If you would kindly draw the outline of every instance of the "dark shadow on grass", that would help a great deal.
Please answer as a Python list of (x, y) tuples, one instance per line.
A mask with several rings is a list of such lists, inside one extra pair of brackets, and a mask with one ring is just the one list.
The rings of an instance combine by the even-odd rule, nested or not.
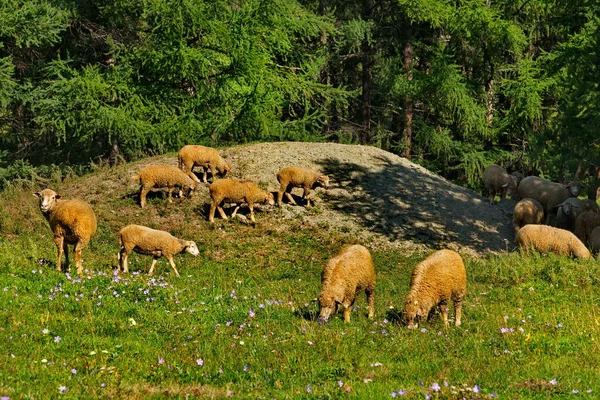
[(398, 161), (382, 155), (373, 158), (369, 168), (350, 162), (341, 162), (333, 157), (321, 160), (322, 171), (329, 176), (331, 184), (326, 196), (328, 207), (356, 220), (367, 230), (387, 236), (391, 240), (410, 240), (428, 245), (435, 248), (443, 248), (450, 242), (479, 251), (492, 250), (497, 251), (506, 249), (508, 242), (512, 243), (513, 237), (511, 219), (500, 207), (487, 204), (486, 199), (470, 190), (454, 184), (411, 163)]

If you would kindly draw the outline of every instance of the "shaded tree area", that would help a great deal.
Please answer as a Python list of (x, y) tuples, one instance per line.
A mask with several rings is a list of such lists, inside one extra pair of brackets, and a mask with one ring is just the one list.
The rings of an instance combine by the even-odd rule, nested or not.
[(557, 180), (575, 176), (596, 181), (600, 164), (600, 142), (595, 131), (599, 117), (598, 52), (600, 6), (593, 1), (491, 0), (484, 1), (394, 0), (249, 0), (241, 1), (125, 0), (6, 0), (0, 6), (0, 180), (26, 178), (32, 174), (49, 175), (61, 169), (107, 162), (114, 163), (177, 149), (184, 144), (229, 145), (254, 141), (323, 140), (374, 145), (401, 155), (459, 183), (477, 188), (483, 168), (491, 163)]

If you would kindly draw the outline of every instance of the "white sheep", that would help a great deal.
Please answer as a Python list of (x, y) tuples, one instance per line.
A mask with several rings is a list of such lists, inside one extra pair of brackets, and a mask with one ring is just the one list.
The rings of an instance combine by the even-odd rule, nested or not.
[(490, 204), (493, 204), (496, 194), (500, 195), (501, 201), (505, 199), (507, 195), (511, 196), (514, 191), (516, 191), (518, 183), (518, 178), (513, 175), (509, 175), (505, 169), (497, 165), (493, 164), (485, 168), (483, 175), (484, 188), (490, 200)]
[(152, 275), (158, 259), (162, 256), (167, 259), (177, 276), (180, 276), (176, 268), (173, 258), (174, 255), (185, 252), (197, 257), (199, 252), (196, 242), (179, 239), (164, 231), (152, 229), (145, 226), (131, 224), (126, 226), (120, 230), (119, 235), (120, 252), (118, 253), (119, 267), (123, 272), (128, 273), (128, 255), (133, 251), (139, 254), (149, 255), (153, 255), (153, 261), (148, 274)]
[(67, 268), (69, 264), (68, 253), (68, 244), (74, 245), (74, 256), (78, 275), (83, 273), (82, 256), (82, 251), (88, 244), (91, 238), (95, 234), (97, 227), (97, 221), (93, 210), (87, 202), (77, 199), (64, 200), (54, 191), (50, 189), (45, 189), (41, 191), (33, 194), (39, 198), (40, 209), (43, 215), (49, 223), (54, 236), (54, 241), (57, 247), (57, 264), (56, 269), (61, 271), (62, 265), (62, 254), (64, 253)]
[(320, 309), (320, 321), (327, 321), (330, 316), (337, 311), (337, 307), (341, 304), (344, 308), (343, 314), (345, 323), (350, 322), (351, 308), (355, 301), (357, 294), (364, 290), (366, 294), (368, 305), (368, 318), (374, 318), (375, 271), (371, 255), (368, 249), (361, 245), (350, 245), (341, 249), (337, 255), (328, 260), (323, 269), (321, 277), (322, 289), (318, 298)]
[(202, 182), (207, 183), (207, 171), (210, 169), (212, 175), (213, 183), (216, 179), (218, 172), (224, 179), (231, 169), (231, 165), (224, 160), (215, 149), (208, 147), (197, 145), (185, 145), (178, 153), (178, 160), (179, 168), (194, 180), (199, 183), (200, 181), (193, 172), (193, 168), (197, 166), (201, 167), (203, 171), (203, 178)]
[(590, 253), (584, 244), (570, 231), (545, 225), (539, 225), (531, 224), (525, 226), (518, 231), (515, 238), (515, 244), (519, 245), (522, 250), (527, 252), (532, 248), (541, 253), (551, 253), (566, 255), (571, 255), (575, 257), (586, 259), (590, 258)]
[(574, 234), (584, 243), (588, 243), (588, 241), (592, 231), (598, 226), (600, 226), (600, 214), (596, 213), (592, 211), (585, 211), (579, 215), (576, 220)]
[(242, 203), (247, 203), (250, 210), (250, 220), (255, 223), (254, 214), (254, 203), (266, 203), (270, 205), (275, 205), (274, 197), (271, 192), (259, 189), (252, 181), (240, 181), (232, 179), (221, 179), (212, 183), (209, 187), (210, 196), (212, 200), (209, 213), (209, 222), (213, 223), (216, 208), (223, 219), (228, 219), (221, 205), (225, 202), (232, 203), (236, 203), (236, 207), (233, 212), (232, 218), (235, 216)]
[(404, 313), (409, 328), (417, 327), (417, 319), (426, 319), (433, 308), (439, 306), (444, 325), (448, 327), (448, 305), (451, 299), (453, 301), (455, 314), (455, 326), (460, 326), (462, 315), (462, 304), (467, 292), (467, 279), (466, 270), (461, 256), (453, 250), (444, 249), (437, 251), (416, 265), (412, 273), (410, 281), (410, 290), (405, 301)]
[(191, 196), (197, 185), (195, 181), (191, 179), (188, 175), (176, 167), (169, 165), (151, 165), (143, 168), (135, 175), (130, 178), (134, 180), (140, 180), (140, 190), (139, 195), (141, 208), (145, 207), (147, 193), (153, 188), (168, 188), (168, 201), (172, 204), (172, 193), (175, 188), (184, 189), (188, 191), (187, 196)]
[(327, 189), (329, 184), (329, 178), (326, 176), (311, 170), (294, 167), (289, 167), (281, 169), (277, 174), (277, 179), (280, 184), (280, 188), (277, 195), (277, 205), (281, 206), (283, 194), (285, 194), (291, 204), (296, 205), (296, 203), (291, 194), (292, 188), (297, 187), (303, 188), (303, 196), (302, 198), (306, 200), (307, 206), (310, 206), (310, 200), (309, 195), (311, 190), (320, 187)]
[(521, 200), (515, 205), (513, 213), (513, 224), (516, 235), (519, 229), (528, 224), (541, 224), (544, 216), (544, 210), (542, 205), (537, 200), (529, 198), (526, 198)]
[(521, 181), (518, 187), (518, 193), (521, 198), (532, 198), (538, 201), (544, 208), (547, 224), (553, 225), (557, 209), (555, 208), (570, 197), (578, 197), (582, 186), (579, 181), (573, 181), (566, 185), (556, 183), (534, 176), (528, 176)]

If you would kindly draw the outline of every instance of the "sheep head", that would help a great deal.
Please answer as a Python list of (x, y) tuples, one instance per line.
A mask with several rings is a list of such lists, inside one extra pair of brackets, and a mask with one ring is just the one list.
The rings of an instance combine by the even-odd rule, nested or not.
[(199, 250), (195, 242), (193, 241), (185, 241), (184, 246), (185, 244), (185, 246), (184, 250), (188, 253), (194, 256), (198, 256), (199, 252)]
[(427, 317), (428, 310), (424, 306), (423, 304), (416, 300), (407, 299), (405, 304), (404, 313), (407, 324), (410, 329), (418, 327), (418, 320)]
[(338, 304), (335, 299), (335, 295), (320, 293), (318, 300), (320, 308), (319, 321), (327, 321), (331, 315), (335, 313), (337, 309)]
[(329, 185), (329, 179), (327, 176), (323, 175), (319, 176), (316, 182), (316, 185), (314, 186), (319, 186), (324, 188), (327, 189)]
[(33, 194), (39, 198), (40, 209), (43, 214), (47, 214), (53, 209), (55, 205), (57, 200), (61, 198), (56, 192), (50, 189), (45, 189), (41, 191)]
[(578, 181), (571, 181), (565, 186), (569, 191), (570, 195), (573, 197), (578, 197), (580, 193), (582, 188), (584, 188), (584, 186)]

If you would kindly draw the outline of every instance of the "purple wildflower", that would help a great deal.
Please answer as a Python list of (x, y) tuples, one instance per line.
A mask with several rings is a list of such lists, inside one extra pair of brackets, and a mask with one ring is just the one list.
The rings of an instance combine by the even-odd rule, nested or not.
[(199, 366), (203, 366), (204, 364), (204, 360), (201, 358), (200, 358), (196, 360), (197, 365)]
[(472, 389), (473, 392), (477, 394), (480, 392), (480, 386), (476, 384)]
[(338, 386), (341, 387), (343, 386), (343, 382), (340, 380), (341, 381), (337, 381)]
[(311, 393), (312, 392), (310, 384), (308, 384), (306, 388), (306, 392), (309, 393)]
[(244, 372), (247, 372), (249, 369), (249, 367), (247, 363), (243, 368)]
[(72, 370), (71, 368), (71, 372), (73, 375), (78, 373), (77, 372), (77, 371), (74, 367)]
[(61, 394), (63, 394), (67, 392), (68, 390), (65, 386), (61, 385), (58, 389)]
[(61, 341), (61, 337), (59, 336), (55, 336), (54, 338), (54, 342), (57, 343), (59, 343)]
[(256, 314), (255, 313), (252, 307), (251, 307), (249, 311), (249, 316), (250, 318), (254, 318)]
[(159, 358), (158, 363), (160, 365), (164, 364), (165, 360), (163, 358)]
[(440, 391), (441, 387), (440, 386), (437, 382), (434, 382), (430, 387), (430, 389), (434, 391), (435, 392), (436, 392)]

